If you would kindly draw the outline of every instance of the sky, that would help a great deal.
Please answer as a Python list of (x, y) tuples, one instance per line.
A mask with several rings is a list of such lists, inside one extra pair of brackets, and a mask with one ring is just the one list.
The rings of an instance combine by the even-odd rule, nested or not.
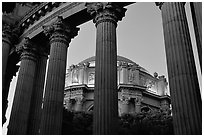
[[(120, 21), (118, 22), (117, 31), (117, 54), (121, 56), (125, 57), (133, 61), (148, 70), (151, 75), (156, 71), (159, 75), (163, 75), (168, 79), (166, 60), (163, 33), (161, 13), (160, 9), (152, 2), (145, 2), (143, 3), (139, 2), (128, 6), (125, 17)], [(78, 34), (71, 42), (68, 50), (67, 61), (67, 68), (73, 64), (77, 64), (83, 60), (90, 57), (95, 55), (96, 35), (96, 29), (94, 24), (92, 20), (79, 26), (80, 30)], [(17, 75), (12, 81), (9, 96), (9, 106), (7, 110), (7, 120), (10, 114), (12, 101), (15, 90), (15, 86), (17, 79)], [(193, 28), (192, 23), (189, 23), (189, 28), (190, 30), (192, 43), (194, 52), (197, 52)], [(196, 54), (195, 58), (200, 86), (201, 86), (201, 73), (199, 67), (198, 58)], [(191, 22), (189, 3), (186, 3), (186, 11), (189, 22)], [(6, 127), (8, 123), (8, 119), (3, 128), (3, 134), (7, 133), (6, 132)]]

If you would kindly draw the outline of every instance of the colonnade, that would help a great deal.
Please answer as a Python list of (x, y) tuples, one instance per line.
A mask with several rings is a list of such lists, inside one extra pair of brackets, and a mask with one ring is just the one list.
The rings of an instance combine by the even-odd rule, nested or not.
[[(20, 57), (21, 62), (10, 119), (8, 129), (8, 134), (61, 134), (62, 119), (65, 77), (67, 57), (67, 51), (71, 40), (78, 34), (79, 28), (71, 24), (66, 23), (62, 17), (58, 17), (52, 24), (43, 27), (44, 33), (49, 40), (49, 47), (34, 44), (32, 39), (26, 38), (20, 43), (16, 50)], [(175, 134), (201, 134), (201, 123), (202, 119), (201, 110), (201, 98), (196, 71), (191, 42), (184, 7), (185, 3), (170, 3), (157, 3), (161, 10), (162, 15), (164, 36), (168, 71), (173, 111), (173, 119)], [(118, 105), (117, 84), (117, 57), (116, 34), (117, 22), (121, 20), (125, 15), (126, 8), (121, 7), (119, 3), (86, 3), (87, 11), (93, 18), (96, 28), (96, 57), (95, 76), (94, 109), (93, 134), (117, 134)], [(3, 79), (4, 86), (7, 61), (11, 44), (11, 39), (7, 36), (3, 34), (2, 53), (3, 65), (2, 69)], [(49, 53), (49, 59), (46, 82), (45, 81), (46, 64)], [(43, 98), (44, 82), (45, 86), (44, 96)], [(136, 100), (136, 105), (140, 104)]]

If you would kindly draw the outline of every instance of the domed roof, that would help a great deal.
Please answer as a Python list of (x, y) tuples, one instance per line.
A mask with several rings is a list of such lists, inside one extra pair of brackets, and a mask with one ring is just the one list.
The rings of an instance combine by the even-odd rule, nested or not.
[[(121, 56), (117, 56), (117, 61), (128, 62), (126, 63), (131, 63), (135, 64), (136, 63), (131, 60), (127, 58)], [(91, 56), (93, 57), (90, 57), (86, 59), (79, 63), (79, 64), (83, 64), (83, 63), (95, 61), (95, 56)]]
[[(129, 59), (118, 55), (117, 57), (117, 61), (120, 61), (128, 63), (136, 64), (136, 63)], [(93, 57), (90, 57), (86, 59), (79, 63), (80, 64), (86, 63), (89, 62), (94, 62), (95, 60), (95, 56), (91, 56)], [(144, 72), (149, 74), (149, 72), (144, 68), (140, 66), (141, 67), (140, 70)]]

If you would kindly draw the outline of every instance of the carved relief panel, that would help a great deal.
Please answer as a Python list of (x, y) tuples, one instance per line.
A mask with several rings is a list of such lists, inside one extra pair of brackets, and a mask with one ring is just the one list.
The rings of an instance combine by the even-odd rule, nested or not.
[(88, 84), (94, 84), (95, 76), (95, 72), (90, 72), (88, 76)]
[(156, 82), (155, 80), (147, 78), (148, 77), (142, 76), (140, 74), (139, 80), (140, 78), (140, 85), (143, 86), (147, 87), (148, 90), (154, 93), (157, 93)]
[(73, 69), (72, 74), (72, 83), (78, 83), (79, 70), (77, 69)]

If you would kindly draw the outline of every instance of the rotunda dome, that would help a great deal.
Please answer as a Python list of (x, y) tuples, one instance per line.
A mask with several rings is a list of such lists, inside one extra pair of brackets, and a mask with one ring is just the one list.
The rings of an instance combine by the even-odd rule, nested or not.
[[(122, 56), (119, 56), (118, 54), (117, 58), (117, 62), (123, 62), (134, 65), (135, 64), (136, 64), (140, 67), (140, 71), (142, 71), (149, 74), (149, 72), (144, 68), (139, 65), (131, 60)], [(80, 62), (79, 64), (83, 64), (89, 62), (87, 63), (92, 63), (92, 67), (95, 67), (95, 56), (91, 56), (93, 57), (90, 57)]]

